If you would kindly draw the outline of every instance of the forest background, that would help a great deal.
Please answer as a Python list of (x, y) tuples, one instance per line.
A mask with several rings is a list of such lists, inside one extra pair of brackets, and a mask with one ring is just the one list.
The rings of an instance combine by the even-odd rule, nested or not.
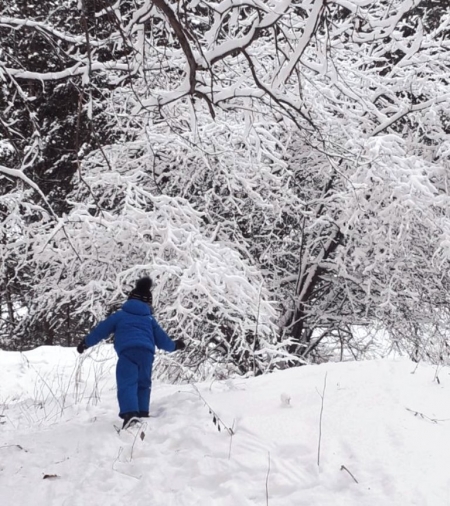
[(172, 337), (185, 339), (189, 346), (177, 363), (160, 356), (159, 373), (200, 379), (210, 375), (253, 374), (310, 362), (377, 356), (392, 348), (418, 361), (448, 363), (450, 264), (450, 9), (447, 0), (226, 0), (215, 2), (196, 0), (51, 0), (44, 2), (6, 0), (0, 9), (0, 348), (23, 351), (43, 344), (73, 346), (102, 318), (119, 307), (139, 276), (147, 274), (155, 280), (154, 307), (158, 319)]

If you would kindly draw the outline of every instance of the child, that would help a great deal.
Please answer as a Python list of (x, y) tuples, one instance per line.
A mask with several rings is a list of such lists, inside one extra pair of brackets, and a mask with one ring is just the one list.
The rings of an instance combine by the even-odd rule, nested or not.
[(153, 316), (151, 308), (152, 298), (151, 290), (152, 281), (148, 276), (138, 280), (135, 287), (130, 293), (127, 300), (119, 311), (115, 312), (95, 327), (78, 346), (77, 350), (80, 354), (100, 341), (107, 338), (111, 333), (115, 335), (114, 346), (118, 356), (116, 371), (117, 393), (120, 411), (119, 415), (123, 420), (123, 429), (133, 425), (141, 417), (148, 417), (149, 413), (152, 367), (156, 347), (171, 352), (184, 349), (186, 344), (181, 340), (173, 341), (159, 325)]

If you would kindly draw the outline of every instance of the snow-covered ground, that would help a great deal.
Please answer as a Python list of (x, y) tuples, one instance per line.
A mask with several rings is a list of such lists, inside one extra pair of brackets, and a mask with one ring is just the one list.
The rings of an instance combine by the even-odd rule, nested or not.
[(43, 347), (27, 353), (0, 352), (0, 505), (5, 506), (53, 506), (122, 505), (147, 506), (245, 506), (249, 505), (290, 506), (407, 506), (414, 505), (439, 506), (450, 505), (450, 370), (404, 361), (387, 360), (302, 367), (257, 378), (217, 381), (196, 385), (153, 384), (152, 416), (139, 430), (117, 433), (113, 424), (118, 423), (114, 376), (115, 356), (110, 346), (104, 345), (80, 357), (71, 349)]

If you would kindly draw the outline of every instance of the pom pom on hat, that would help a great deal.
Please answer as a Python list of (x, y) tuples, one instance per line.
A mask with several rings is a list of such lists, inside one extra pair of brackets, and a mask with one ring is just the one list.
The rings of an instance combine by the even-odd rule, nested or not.
[(148, 304), (152, 305), (152, 296), (151, 292), (152, 282), (151, 278), (147, 277), (144, 277), (138, 280), (137, 280), (135, 288), (131, 291), (127, 300), (134, 299), (140, 300)]
[(147, 277), (144, 277), (138, 280), (137, 280), (136, 284), (135, 291), (142, 293), (146, 293), (149, 292), (153, 284), (151, 278)]

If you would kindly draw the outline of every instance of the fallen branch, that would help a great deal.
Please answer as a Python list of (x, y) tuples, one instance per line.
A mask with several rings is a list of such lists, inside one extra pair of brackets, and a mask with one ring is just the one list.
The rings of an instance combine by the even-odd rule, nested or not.
[(130, 462), (132, 461), (133, 457), (134, 448), (137, 440), (138, 436), (140, 437), (141, 441), (143, 441), (145, 437), (145, 431), (147, 427), (147, 423), (144, 423), (139, 429), (136, 433), (132, 444), (130, 456)]
[(120, 457), (123, 451), (123, 447), (120, 447), (119, 450), (118, 454), (115, 460), (112, 465), (112, 470), (119, 473), (120, 474), (139, 480), (142, 478), (142, 475), (136, 476), (132, 475), (132, 474), (121, 471), (115, 468), (116, 464)]
[(61, 477), (55, 474), (44, 474), (43, 477), (43, 479), (56, 479)]
[(318, 446), (317, 461), (317, 465), (320, 466), (320, 457), (321, 445), (322, 427), (322, 423), (324, 404), (324, 400), (326, 388), (327, 377), (327, 373), (326, 372), (324, 379), (324, 384), (322, 394), (318, 392), (321, 398), (321, 406), (319, 422), (319, 435)]
[(228, 427), (219, 416), (208, 403), (201, 394), (197, 387), (192, 383), (191, 382), (191, 386), (196, 390), (196, 392), (200, 398), (208, 408), (209, 410), (209, 414), (213, 416), (213, 422), (214, 424), (217, 428), (219, 432), (221, 431), (221, 427), (224, 427), (231, 437), (232, 435), (233, 437), (234, 433), (233, 428)]
[(352, 477), (356, 484), (357, 483), (358, 485), (358, 482), (352, 473), (343, 465), (342, 464), (340, 469), (341, 471), (344, 470)]
[(270, 505), (269, 504), (269, 498), (268, 485), (270, 470), (271, 467), (270, 452), (268, 452), (268, 468), (266, 478), (265, 489), (266, 487), (266, 506)]
[(6, 445), (0, 446), (0, 449), (2, 449), (14, 447), (19, 449), (20, 450), (27, 452), (28, 451), (21, 446), (22, 445), (16, 444), (9, 444), (11, 445)]
[(448, 420), (450, 419), (438, 419), (429, 417), (420, 412), (407, 408), (406, 409), (406, 410), (414, 414), (414, 416), (419, 417), (427, 421), (429, 421), (436, 424), (440, 422), (450, 421)]
[(230, 439), (229, 450), (228, 459), (232, 458), (231, 457), (231, 451), (233, 439), (234, 432), (234, 428), (235, 420), (233, 420), (233, 424), (231, 428)]

